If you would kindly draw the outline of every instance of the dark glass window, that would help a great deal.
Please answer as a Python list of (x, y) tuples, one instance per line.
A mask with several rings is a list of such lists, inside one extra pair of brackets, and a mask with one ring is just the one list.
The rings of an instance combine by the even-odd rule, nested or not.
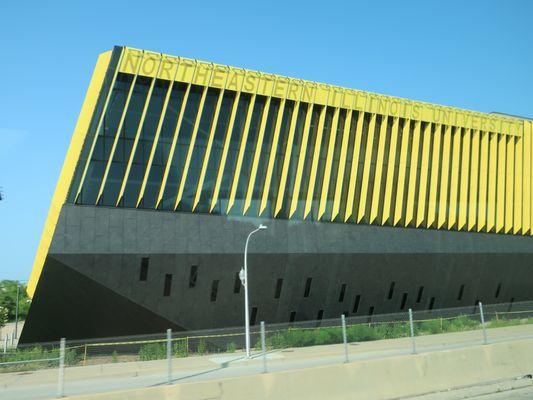
[(344, 282), (341, 286), (341, 287), (339, 295), (339, 303), (342, 303), (344, 300), (346, 288), (346, 284)]
[(136, 81), (130, 101), (126, 112), (124, 121), (110, 167), (105, 186), (102, 199), (102, 205), (113, 206), (117, 203), (119, 193), (129, 160), (145, 103), (147, 100), (147, 96), (151, 80), (150, 78), (138, 77)]
[(132, 75), (124, 74), (118, 74), (115, 83), (96, 141), (93, 151), (80, 197), (77, 202), (81, 204), (95, 204), (106, 166), (113, 143), (117, 134), (118, 125), (125, 106), (126, 101), (132, 82)]
[(394, 291), (395, 283), (396, 282), (392, 281), (390, 286), (388, 294), (388, 298), (389, 300), (392, 299)]
[(252, 307), (252, 309), (250, 319), (250, 325), (252, 325), (252, 326), (256, 324), (257, 312), (257, 307)]
[(372, 319), (372, 315), (374, 314), (374, 306), (370, 306), (369, 309), (368, 314), (367, 323), (371, 323)]
[(196, 285), (198, 274), (198, 266), (196, 265), (192, 265), (190, 268), (189, 284), (189, 288), (194, 288)]
[(181, 108), (183, 104), (183, 100), (187, 85), (175, 82), (173, 86), (169, 101), (168, 103), (155, 152), (143, 197), (142, 206), (145, 208), (156, 208), (156, 203), (162, 182), (163, 176), (168, 159), (172, 142), (174, 137), (178, 116)]
[(123, 204), (126, 207), (136, 207), (140, 189), (145, 175), (159, 121), (162, 116), (161, 114), (169, 85), (169, 81), (163, 80), (156, 80), (149, 101), (146, 113), (136, 146), (124, 193)]
[(465, 287), (465, 286), (463, 283), (460, 287), (459, 292), (457, 298), (458, 301), (462, 300), (463, 295)]
[(147, 281), (148, 272), (149, 262), (149, 258), (145, 257), (141, 260), (140, 276), (139, 279), (141, 281)]
[(235, 275), (234, 286), (233, 293), (236, 294), (240, 293), (241, 281), (239, 276), (239, 272), (236, 272)]
[(165, 276), (164, 287), (163, 296), (167, 297), (170, 296), (171, 292), (172, 280), (172, 274), (166, 274)]
[(435, 301), (435, 297), (431, 297), (428, 309), (431, 310), (433, 309)]
[(324, 310), (319, 310), (317, 314), (317, 318), (315, 318), (319, 321), (321, 321), (323, 317)]
[(296, 313), (295, 311), (292, 311), (290, 314), (289, 322), (293, 322), (295, 321)]
[(499, 297), (502, 285), (503, 284), (499, 283), (496, 290), (494, 297), (497, 298)]
[(407, 293), (403, 293), (400, 307), (401, 310), (404, 310), (406, 305), (408, 295)]
[(312, 278), (307, 278), (305, 287), (304, 296), (305, 297), (309, 297), (311, 288)]
[(424, 288), (423, 286), (420, 286), (418, 291), (417, 300), (417, 301), (415, 302), (420, 303), (421, 299), (423, 294)]
[(198, 113), (199, 103), (203, 89), (199, 86), (192, 86), (190, 90), (183, 118), (179, 131), (174, 152), (171, 159), (171, 163), (161, 203), (159, 207), (165, 210), (173, 210), (174, 208), (178, 189), (183, 172), (183, 168), (187, 154), (195, 121)]
[(357, 294), (359, 295), (356, 295), (353, 308), (353, 312), (354, 314), (358, 312), (360, 302), (361, 298), (361, 295)]
[(217, 298), (219, 280), (213, 280), (212, 284), (210, 300), (211, 302), (215, 302)]
[(274, 298), (279, 300), (281, 293), (283, 281), (283, 279), (278, 279), (276, 285)]

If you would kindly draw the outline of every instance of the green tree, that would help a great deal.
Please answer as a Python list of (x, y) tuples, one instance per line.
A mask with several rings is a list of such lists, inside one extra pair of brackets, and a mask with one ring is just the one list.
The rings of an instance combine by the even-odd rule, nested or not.
[(4, 326), (6, 324), (8, 320), (7, 316), (8, 314), (8, 310), (5, 308), (1, 306), (0, 307), (0, 328)]
[(8, 321), (12, 321), (15, 320), (16, 308), (17, 286), (20, 285), (19, 298), (19, 320), (24, 320), (27, 316), (31, 300), (27, 297), (26, 286), (27, 285), (21, 284), (17, 281), (9, 280), (2, 280), (0, 283), (0, 307), (3, 307), (7, 309)]

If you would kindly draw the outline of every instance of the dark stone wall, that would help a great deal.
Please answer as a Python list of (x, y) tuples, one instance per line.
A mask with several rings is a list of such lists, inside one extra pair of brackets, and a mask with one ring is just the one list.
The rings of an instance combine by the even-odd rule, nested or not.
[[(200, 329), (239, 325), (243, 323), (243, 290), (234, 294), (235, 276), (243, 264), (243, 249), (247, 234), (260, 222), (268, 224), (268, 230), (257, 233), (250, 242), (249, 257), (250, 307), (257, 307), (257, 321), (288, 322), (291, 311), (296, 313), (296, 320), (316, 319), (320, 309), (324, 318), (338, 317), (343, 311), (353, 315), (366, 315), (372, 306), (377, 313), (401, 312), (402, 295), (407, 294), (406, 308), (427, 309), (433, 297), (435, 308), (473, 305), (478, 299), (486, 303), (533, 300), (532, 267), (533, 238), (518, 236), (311, 222), (227, 217), (223, 216), (64, 205), (25, 330), (37, 330), (34, 320), (44, 316), (58, 325), (59, 332), (63, 324), (57, 316), (57, 301), (80, 292), (86, 295), (62, 307), (76, 309), (82, 303), (91, 303), (92, 307), (83, 307), (77, 318), (89, 318), (94, 322), (89, 335), (81, 323), (78, 332), (64, 325), (65, 335), (72, 337), (123, 335), (124, 329), (99, 319), (102, 302), (91, 301), (102, 289), (129, 303), (112, 304), (113, 313), (121, 313), (122, 308), (141, 307), (143, 316), (124, 326), (132, 334), (164, 331), (162, 325), (167, 324), (175, 329)], [(142, 257), (149, 257), (147, 281), (139, 281)], [(188, 287), (191, 265), (199, 266), (196, 287)], [(165, 274), (172, 274), (171, 296), (163, 296)], [(277, 279), (284, 279), (280, 299), (274, 298)], [(210, 301), (213, 280), (219, 280), (216, 301)], [(312, 278), (310, 296), (304, 297), (306, 278)], [(338, 302), (341, 284), (346, 284), (345, 300)], [(361, 297), (358, 309), (354, 312), (354, 302), (357, 295)], [(64, 279), (70, 273), (84, 279)], [(457, 299), (461, 285), (465, 285), (463, 296)], [(389, 292), (392, 281), (395, 288), (389, 300)], [(420, 286), (424, 292), (417, 302)]]

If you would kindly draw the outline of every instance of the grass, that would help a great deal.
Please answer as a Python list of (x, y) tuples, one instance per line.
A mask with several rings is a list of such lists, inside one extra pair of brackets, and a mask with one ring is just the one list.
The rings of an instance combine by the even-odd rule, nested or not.
[[(28, 349), (20, 349), (2, 354), (0, 358), (0, 362), (16, 362), (34, 360), (42, 360), (59, 358), (59, 349), (46, 349), (40, 346), (36, 346)], [(0, 373), (28, 371), (32, 370), (58, 367), (58, 360), (54, 360), (52, 361), (32, 362), (7, 365), (0, 365)], [(76, 352), (72, 350), (67, 350), (65, 353), (65, 366), (74, 365), (80, 360)]]

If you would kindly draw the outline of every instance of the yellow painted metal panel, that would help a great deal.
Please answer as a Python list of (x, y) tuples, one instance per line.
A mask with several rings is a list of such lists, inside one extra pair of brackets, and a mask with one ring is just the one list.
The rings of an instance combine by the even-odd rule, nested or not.
[(284, 111), (285, 110), (286, 100), (282, 98), (279, 108), (276, 120), (275, 129), (269, 156), (269, 159), (266, 173), (261, 202), (259, 212), (259, 217), (266, 208), (268, 201), (268, 196), (270, 191), (270, 187), (276, 156), (280, 134)]
[(462, 157), (461, 170), (461, 177), (459, 199), (459, 209), (458, 224), (457, 229), (461, 230), (465, 227), (467, 222), (468, 204), (468, 190), (469, 188), (468, 181), (470, 166), (470, 151), (471, 133), (469, 129), (466, 129), (463, 136), (461, 156)]
[(156, 130), (153, 143), (150, 152), (145, 173), (143, 179), (140, 191), (139, 192), (138, 199), (136, 203), (136, 207), (139, 207), (140, 203), (142, 200), (146, 186), (148, 178), (150, 173), (153, 160), (158, 143), (161, 129), (163, 124), (170, 97), (173, 87), (174, 81), (171, 81), (167, 90), (163, 106)]
[(410, 138), (410, 131), (411, 121), (408, 119), (404, 121), (402, 133), (402, 141), (401, 145), (399, 165), (398, 176), (398, 180), (396, 194), (395, 208), (393, 224), (395, 227), (400, 222), (403, 216), (403, 209), (405, 186), (407, 170), (407, 164), (408, 150)]
[(514, 197), (514, 166), (515, 148), (514, 137), (506, 137), (506, 176), (505, 199), (505, 219), (504, 232), (507, 233), (512, 232), (513, 226)]
[(202, 93), (198, 109), (193, 128), (191, 135), (189, 146), (183, 168), (179, 187), (176, 199), (174, 206), (174, 210), (176, 210), (182, 198), (185, 185), (187, 179), (190, 163), (195, 146), (196, 139), (200, 123), (202, 116), (206, 98), (207, 96), (208, 88), (204, 86)]
[(212, 212), (217, 202), (223, 176), (231, 139), (234, 124), (237, 112), (239, 102), (241, 94), (240, 90), (236, 95), (233, 104), (227, 129), (222, 153), (214, 189), (210, 207), (210, 212)]
[(531, 123), (525, 121), (524, 124), (523, 147), (523, 188), (522, 195), (523, 193), (522, 203), (523, 207), (522, 216), (522, 234), (528, 234), (531, 230), (531, 201), (532, 197), (531, 192), (531, 164), (532, 154), (531, 147), (532, 143), (531, 136), (532, 133), (531, 128)]
[(368, 188), (369, 188), (370, 174), (372, 154), (374, 144), (376, 119), (377, 118), (376, 114), (372, 114), (371, 117), (368, 130), (367, 142), (366, 144), (364, 160), (362, 181), (360, 202), (358, 210), (357, 222), (360, 222), (364, 218), (367, 206)]
[(333, 163), (333, 159), (336, 140), (340, 108), (335, 108), (332, 122), (327, 155), (326, 159), (325, 168), (322, 185), (322, 191), (320, 200), (318, 216), (318, 220), (320, 220), (325, 212), (329, 188), (330, 179)]
[(381, 221), (382, 226), (389, 220), (391, 212), (392, 196), (392, 192), (394, 181), (394, 177), (396, 158), (396, 152), (398, 139), (399, 123), (399, 118), (393, 118), (393, 121), (389, 149), (388, 162), (386, 180), (386, 184), (384, 196), (384, 203)]
[(347, 110), (344, 125), (342, 141), (340, 153), (339, 164), (336, 182), (334, 199), (333, 203), (331, 220), (333, 221), (339, 213), (340, 209), (340, 205), (344, 180), (344, 176), (346, 165), (351, 124), (352, 115), (353, 111), (351, 110)]
[(514, 204), (513, 233), (516, 234), (520, 233), (522, 229), (522, 201), (523, 179), (523, 138), (516, 138), (515, 143), (515, 161), (514, 186), (515, 190), (514, 197)]
[(300, 102), (298, 100), (294, 106), (293, 112), (291, 118), (289, 129), (289, 133), (287, 142), (287, 146), (285, 152), (281, 176), (280, 181), (274, 214), (274, 216), (277, 216), (281, 209), (282, 209), (289, 167), (290, 166), (292, 151), (298, 116), (300, 106)]
[[(115, 152), (123, 126), (129, 105), (134, 89), (138, 76), (139, 75), (135, 75), (133, 79), (127, 95), (126, 101), (119, 122), (117, 129), (115, 133), (112, 146), (107, 160), (106, 161), (106, 166), (104, 172), (103, 177), (100, 183), (98, 194), (96, 198), (96, 204), (98, 204), (102, 195), (107, 181), (107, 177), (114, 157)], [(139, 62), (139, 67), (141, 65)]]
[(438, 201), (437, 203), (437, 191), (439, 184), (440, 159), (441, 149), (442, 126), (440, 124), (436, 126), (433, 138), (433, 145), (431, 165), (430, 190), (428, 204), (428, 218), (426, 222), (427, 227), (431, 227), (435, 222), (436, 220)]
[(292, 217), (297, 209), (299, 200), (299, 195), (303, 172), (307, 149), (310, 128), (314, 105), (309, 103), (308, 107), (302, 135), (302, 143), (300, 147), (300, 152), (299, 156), (295, 181), (289, 215), (289, 218)]
[(187, 103), (191, 88), (191, 84), (188, 84), (183, 98), (175, 129), (172, 140), (170, 149), (165, 168), (161, 185), (159, 190), (158, 199), (156, 203), (156, 208), (158, 208), (163, 196), (171, 165), (177, 142)]
[(420, 176), (420, 180), (418, 198), (418, 202), (416, 222), (416, 226), (419, 227), (423, 223), (425, 219), (426, 207), (426, 203), (428, 180), (428, 175), (430, 164), (431, 134), (432, 126), (428, 123), (425, 127), (423, 134), (422, 156), (421, 161)]
[(221, 88), (219, 94), (216, 104), (207, 144), (200, 174), (198, 184), (192, 209), (194, 211), (199, 203), (209, 161), (215, 134), (217, 126), (217, 123), (225, 90)]
[(459, 188), (459, 172), (461, 141), (461, 128), (454, 128), (453, 133), (452, 163), (451, 171), (450, 192), (449, 202), (448, 221), (448, 229), (450, 229), (456, 224), (457, 220), (457, 208)]
[(468, 221), (467, 230), (470, 231), (474, 230), (477, 220), (478, 189), (479, 171), (479, 161), (480, 139), (480, 134), (479, 130), (474, 130), (472, 133), (471, 147), (470, 176), (470, 187), (468, 203)]
[(487, 230), (488, 232), (492, 231), (495, 227), (496, 219), (496, 201), (497, 179), (497, 172), (498, 166), (497, 162), (498, 152), (498, 135), (491, 133), (489, 139), (489, 180), (488, 184), (487, 207)]
[(441, 177), (439, 199), (438, 215), (437, 228), (440, 229), (445, 225), (448, 215), (448, 202), (449, 182), (451, 150), (452, 127), (448, 125), (444, 128), (443, 147), (442, 156)]
[(247, 111), (243, 130), (238, 154), (237, 161), (232, 183), (229, 201), (228, 202), (227, 213), (229, 213), (234, 204), (237, 189), (243, 162), (251, 121), (256, 99), (256, 95), (252, 94)]
[(410, 171), (408, 185), (407, 203), (406, 207), (405, 226), (407, 226), (413, 221), (414, 213), (414, 205), (417, 175), (418, 161), (419, 151), (420, 145), (421, 125), (420, 121), (415, 121), (415, 125), (413, 135), (413, 139), (411, 151), (411, 156)]
[(369, 223), (373, 223), (378, 216), (381, 189), (382, 187), (382, 181), (383, 169), (385, 150), (385, 144), (387, 135), (388, 121), (388, 117), (384, 116), (382, 119), (379, 134), (378, 150), (377, 155), (375, 169), (373, 190), (371, 204), (371, 209), (370, 214)]
[(357, 178), (359, 160), (359, 156), (361, 148), (362, 134), (364, 122), (364, 117), (365, 113), (361, 110), (358, 114), (357, 126), (355, 134), (351, 168), (347, 201), (344, 219), (345, 223), (352, 215), (355, 195), (355, 189)]
[(506, 181), (506, 135), (498, 135), (498, 156), (497, 179), (496, 213), (496, 232), (500, 232), (504, 229), (505, 219), (505, 194), (507, 182)]
[(263, 142), (265, 130), (269, 112), (271, 100), (271, 97), (267, 97), (263, 111), (255, 149), (253, 161), (250, 176), (248, 187), (243, 210), (243, 214), (247, 214), (246, 213), (250, 206), (252, 199), (257, 172), (261, 154), (261, 150)]
[[(106, 52), (99, 56), (93, 73), (69, 147), (60, 174), (52, 199), (51, 203), (35, 257), (31, 273), (28, 281), (27, 292), (31, 299), (34, 295), (55, 230), (61, 209), (67, 197), (68, 192), (75, 170), (89, 127), (90, 123), (104, 80), (111, 58), (111, 52)], [(112, 90), (116, 74), (115, 74), (106, 97), (105, 105), (107, 105), (109, 94)], [(102, 116), (105, 111), (106, 107), (102, 111)], [(91, 161), (89, 157), (87, 164)]]
[[(83, 170), (78, 188), (77, 187), (76, 198), (78, 198), (82, 189), (93, 153), (98, 139), (98, 134), (101, 130), (105, 115), (115, 84), (118, 73), (118, 67), (115, 71), (110, 85), (110, 89), (107, 94), (106, 97), (95, 133), (92, 142), (85, 165)], [(118, 63), (120, 66), (124, 53), (122, 51)], [(140, 54), (142, 60), (142, 51)], [(138, 67), (134, 72), (138, 70)], [(132, 85), (133, 88), (133, 82)]]
[(479, 232), (485, 229), (487, 218), (487, 205), (488, 197), (487, 197), (489, 165), (489, 132), (480, 132), (481, 137), (480, 152), (479, 182), (478, 208), (477, 213), (478, 218), (477, 223), (477, 231)]
[(310, 172), (309, 183), (307, 193), (307, 198), (305, 206), (304, 215), (304, 219), (308, 216), (311, 211), (312, 204), (318, 166), (320, 155), (326, 112), (327, 107), (325, 105), (321, 110), (317, 129), (316, 142), (315, 141), (314, 152)]

